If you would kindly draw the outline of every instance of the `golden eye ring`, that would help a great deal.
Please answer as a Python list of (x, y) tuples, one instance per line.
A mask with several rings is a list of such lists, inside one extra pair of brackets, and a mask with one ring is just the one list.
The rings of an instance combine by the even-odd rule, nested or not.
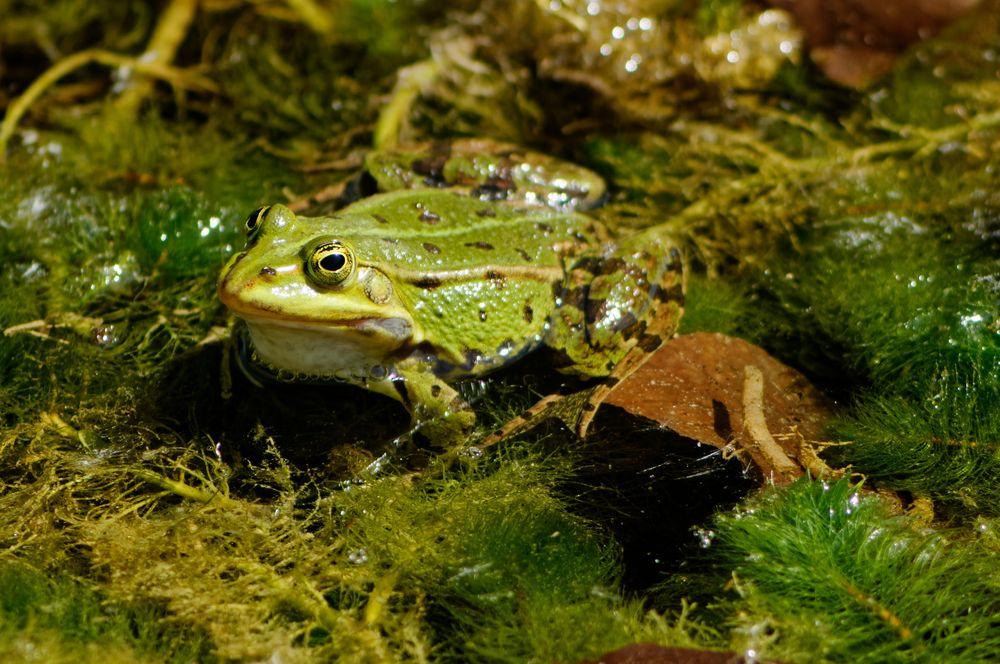
[(342, 286), (355, 272), (356, 262), (353, 250), (346, 244), (339, 240), (326, 238), (318, 241), (312, 245), (305, 262), (305, 271), (308, 278), (317, 285), (326, 288), (331, 288)]
[(263, 224), (268, 212), (272, 206), (265, 206), (252, 211), (245, 221), (244, 229), (248, 239), (253, 239)]

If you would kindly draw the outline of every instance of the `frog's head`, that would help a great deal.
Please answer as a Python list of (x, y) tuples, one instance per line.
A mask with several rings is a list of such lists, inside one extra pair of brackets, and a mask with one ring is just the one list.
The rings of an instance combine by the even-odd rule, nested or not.
[[(246, 219), (247, 244), (243, 251), (232, 257), (221, 273), (218, 285), (219, 298), (235, 315), (246, 320), (256, 341), (262, 330), (284, 330), (283, 334), (294, 344), (297, 339), (326, 337), (333, 341), (374, 352), (395, 350), (412, 336), (413, 319), (386, 274), (357, 254), (348, 240), (330, 233), (330, 223), (317, 230), (317, 219), (299, 218), (286, 206), (274, 205), (256, 210)], [(296, 329), (298, 336), (287, 336)]]

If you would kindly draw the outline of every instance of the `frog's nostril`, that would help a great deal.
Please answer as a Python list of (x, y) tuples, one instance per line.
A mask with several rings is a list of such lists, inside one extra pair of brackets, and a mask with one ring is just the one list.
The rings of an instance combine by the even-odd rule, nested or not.
[(258, 274), (261, 277), (272, 277), (277, 275), (277, 271), (272, 267), (266, 266), (261, 268)]

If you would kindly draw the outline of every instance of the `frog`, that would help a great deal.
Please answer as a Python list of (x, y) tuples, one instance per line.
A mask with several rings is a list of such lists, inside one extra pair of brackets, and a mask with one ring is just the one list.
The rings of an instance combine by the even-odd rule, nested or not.
[[(591, 170), (538, 152), (482, 138), (370, 152), (356, 187), (358, 199), (324, 216), (300, 216), (281, 203), (255, 209), (245, 220), (246, 245), (226, 262), (217, 282), (218, 297), (243, 324), (248, 363), (278, 381), (334, 381), (347, 383), (397, 400), (411, 415), (411, 431), (450, 451), (468, 443), (477, 415), (455, 384), (501, 369), (541, 348), (549, 348), (555, 370), (600, 382), (604, 392), (674, 333), (683, 309), (683, 262), (679, 247), (669, 234), (657, 226), (620, 239), (588, 212), (601, 204), (607, 190), (603, 179)], [(592, 413), (599, 404), (599, 397), (587, 406)]]

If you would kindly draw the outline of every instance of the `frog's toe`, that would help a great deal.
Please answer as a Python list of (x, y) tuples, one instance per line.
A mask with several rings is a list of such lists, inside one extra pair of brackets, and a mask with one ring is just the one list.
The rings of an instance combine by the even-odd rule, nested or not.
[(443, 413), (434, 417), (417, 421), (414, 426), (413, 432), (418, 433), (428, 439), (435, 448), (450, 450), (463, 446), (469, 438), (475, 425), (476, 417), (471, 408), (466, 405), (463, 409)]

